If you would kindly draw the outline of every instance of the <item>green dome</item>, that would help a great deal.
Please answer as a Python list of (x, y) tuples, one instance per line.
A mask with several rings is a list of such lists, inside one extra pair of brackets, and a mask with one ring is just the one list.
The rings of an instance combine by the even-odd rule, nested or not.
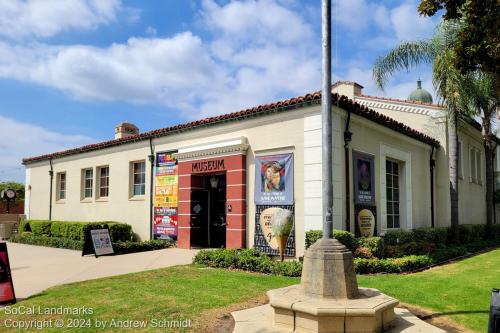
[(417, 102), (430, 103), (434, 102), (432, 96), (429, 92), (422, 88), (421, 81), (422, 80), (418, 80), (417, 83), (417, 89), (410, 93), (410, 94), (407, 99), (407, 100)]

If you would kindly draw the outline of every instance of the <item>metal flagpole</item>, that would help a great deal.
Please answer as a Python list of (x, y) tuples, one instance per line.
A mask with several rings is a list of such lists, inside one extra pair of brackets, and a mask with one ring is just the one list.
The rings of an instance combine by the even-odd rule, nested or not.
[(322, 0), (322, 97), (321, 104), (322, 126), (322, 199), (323, 221), (323, 239), (333, 238), (333, 220), (332, 216), (333, 210), (332, 164), (333, 163), (332, 148), (332, 122), (331, 109), (332, 105), (331, 94), (331, 0)]

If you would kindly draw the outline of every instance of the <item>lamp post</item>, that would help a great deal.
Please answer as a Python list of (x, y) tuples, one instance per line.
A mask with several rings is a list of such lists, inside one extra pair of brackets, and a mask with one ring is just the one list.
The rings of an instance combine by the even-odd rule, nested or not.
[(328, 239), (333, 237), (333, 205), (332, 168), (333, 159), (332, 152), (332, 122), (331, 109), (332, 105), (331, 94), (331, 0), (322, 0), (322, 95), (321, 104), (322, 126), (322, 202), (323, 224), (323, 238)]

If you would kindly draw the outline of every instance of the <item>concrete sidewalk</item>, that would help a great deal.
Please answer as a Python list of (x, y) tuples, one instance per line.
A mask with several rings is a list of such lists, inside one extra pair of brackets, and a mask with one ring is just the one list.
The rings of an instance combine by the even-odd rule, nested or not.
[(80, 251), (53, 248), (12, 243), (7, 243), (9, 257), (14, 283), (15, 294), (18, 299), (23, 299), (38, 293), (50, 287), (67, 283), (136, 272), (178, 265), (190, 264), (197, 251), (175, 248), (122, 255), (98, 257), (88, 256), (82, 257)]

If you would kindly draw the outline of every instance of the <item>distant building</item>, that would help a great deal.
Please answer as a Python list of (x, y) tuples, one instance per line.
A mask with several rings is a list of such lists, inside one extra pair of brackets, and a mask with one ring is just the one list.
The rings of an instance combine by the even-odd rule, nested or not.
[[(241, 111), (142, 133), (132, 124), (124, 123), (117, 126), (115, 139), (74, 149), (24, 159), (27, 187), (25, 213), (30, 219), (47, 219), (50, 213), (53, 220), (91, 221), (111, 220), (130, 223), (140, 239), (155, 237), (177, 236), (179, 247), (257, 247), (269, 253), (277, 253), (269, 223), (276, 207), (291, 210), (294, 214), (294, 227), (287, 245), (287, 255), (300, 256), (304, 251), (305, 231), (322, 227), (321, 135), (320, 92), (302, 96)], [(362, 95), (362, 86), (356, 83), (341, 81), (333, 85), (332, 90), (344, 96), (333, 97), (333, 153), (334, 227), (360, 233), (384, 234), (387, 230), (450, 225), (445, 119), (440, 106), (434, 104), (423, 91), (411, 95), (414, 101), (395, 100)], [(460, 218), (462, 223), (485, 223), (484, 184), (484, 154), (481, 142), (481, 134), (475, 123), (463, 122), (460, 127)], [(52, 183), (49, 174), (50, 169), (53, 173)], [(51, 187), (53, 196), (48, 200)]]

